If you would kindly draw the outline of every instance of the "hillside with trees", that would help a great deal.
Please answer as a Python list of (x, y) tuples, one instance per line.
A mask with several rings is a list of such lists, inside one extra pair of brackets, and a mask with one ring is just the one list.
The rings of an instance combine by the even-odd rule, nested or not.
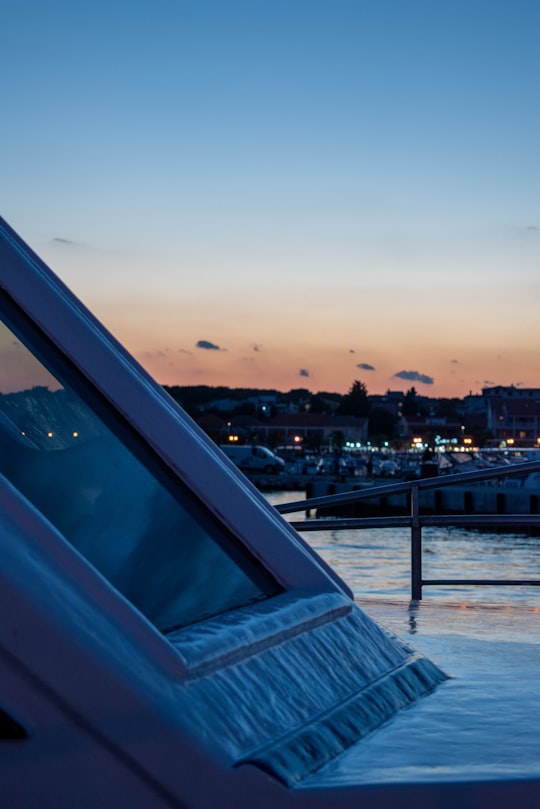
[(317, 415), (323, 417), (348, 416), (359, 419), (367, 419), (369, 439), (376, 444), (391, 442), (399, 446), (399, 438), (403, 436), (405, 423), (411, 425), (410, 429), (424, 422), (433, 424), (428, 434), (435, 436), (441, 424), (451, 425), (454, 431), (477, 431), (480, 436), (483, 425), (474, 423), (469, 424), (464, 413), (463, 401), (459, 399), (438, 399), (421, 396), (413, 386), (405, 392), (388, 391), (386, 395), (370, 395), (366, 383), (355, 379), (346, 394), (321, 391), (313, 392), (306, 388), (296, 388), (286, 392), (271, 389), (249, 388), (232, 388), (224, 386), (165, 386), (165, 390), (206, 430), (218, 430), (219, 423), (232, 420), (246, 429), (251, 425), (253, 434), (256, 435), (256, 425), (286, 414), (310, 414), (310, 419)]

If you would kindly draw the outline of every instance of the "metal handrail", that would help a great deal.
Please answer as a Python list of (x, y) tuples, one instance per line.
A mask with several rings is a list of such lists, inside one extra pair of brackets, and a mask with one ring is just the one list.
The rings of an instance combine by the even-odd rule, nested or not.
[(275, 505), (276, 509), (283, 514), (305, 511), (308, 515), (312, 509), (331, 506), (352, 504), (371, 499), (402, 493), (410, 498), (410, 515), (386, 517), (334, 518), (313, 518), (303, 521), (292, 521), (291, 525), (299, 532), (329, 530), (336, 531), (353, 529), (407, 527), (411, 529), (411, 600), (417, 601), (422, 599), (422, 588), (426, 585), (511, 585), (540, 586), (540, 580), (530, 579), (525, 580), (509, 579), (422, 579), (422, 527), (430, 526), (460, 525), (486, 527), (496, 525), (500, 527), (509, 526), (540, 527), (540, 515), (508, 514), (421, 515), (419, 505), (419, 491), (425, 489), (439, 489), (454, 485), (475, 483), (509, 477), (521, 477), (540, 470), (540, 460), (470, 472), (453, 474), (438, 477), (366, 487), (362, 489)]

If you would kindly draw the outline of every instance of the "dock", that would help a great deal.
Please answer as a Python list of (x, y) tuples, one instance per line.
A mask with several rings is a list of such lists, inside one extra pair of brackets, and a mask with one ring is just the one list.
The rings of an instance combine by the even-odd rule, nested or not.
[[(444, 486), (448, 481), (441, 477), (441, 488), (420, 489), (419, 494), (419, 509), (422, 514), (451, 514), (535, 515), (540, 513), (540, 490), (513, 485), (498, 485), (494, 482), (464, 486)], [(374, 495), (373, 499), (347, 505), (327, 507), (318, 510), (317, 516), (348, 516), (352, 517), (375, 516), (400, 516), (410, 513), (410, 508), (406, 498), (402, 493), (390, 494), (379, 493)], [(360, 491), (365, 492), (371, 488), (378, 488), (386, 483), (400, 481), (379, 480), (357, 483), (352, 478), (346, 481), (314, 478), (306, 483), (306, 499), (348, 492)]]

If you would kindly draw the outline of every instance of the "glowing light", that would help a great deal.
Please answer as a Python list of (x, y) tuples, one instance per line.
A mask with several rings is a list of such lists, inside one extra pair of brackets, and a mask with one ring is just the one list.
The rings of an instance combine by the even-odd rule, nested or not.
[(79, 434), (77, 431), (74, 431), (72, 434), (73, 437), (76, 438), (80, 435)]
[(52, 438), (54, 435), (54, 433), (49, 431), (47, 434), (48, 438)]

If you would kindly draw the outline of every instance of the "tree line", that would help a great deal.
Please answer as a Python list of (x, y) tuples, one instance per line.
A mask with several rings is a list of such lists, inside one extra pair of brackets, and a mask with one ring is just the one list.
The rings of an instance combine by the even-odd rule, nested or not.
[[(369, 434), (390, 437), (394, 434), (396, 422), (400, 415), (412, 417), (430, 415), (449, 418), (458, 417), (463, 403), (461, 399), (433, 399), (419, 395), (414, 387), (406, 391), (395, 408), (390, 407), (380, 395), (370, 396), (366, 383), (355, 379), (346, 394), (320, 391), (315, 393), (305, 388), (298, 388), (283, 392), (273, 389), (215, 387), (203, 385), (193, 386), (164, 386), (168, 392), (192, 417), (197, 418), (204, 413), (214, 412), (220, 416), (249, 415), (259, 418), (272, 416), (286, 408), (293, 408), (299, 411), (329, 415), (347, 415), (369, 419)], [(229, 401), (229, 409), (223, 410), (223, 401)], [(267, 400), (264, 411), (260, 407), (261, 400)], [(211, 406), (215, 401), (216, 407)]]

